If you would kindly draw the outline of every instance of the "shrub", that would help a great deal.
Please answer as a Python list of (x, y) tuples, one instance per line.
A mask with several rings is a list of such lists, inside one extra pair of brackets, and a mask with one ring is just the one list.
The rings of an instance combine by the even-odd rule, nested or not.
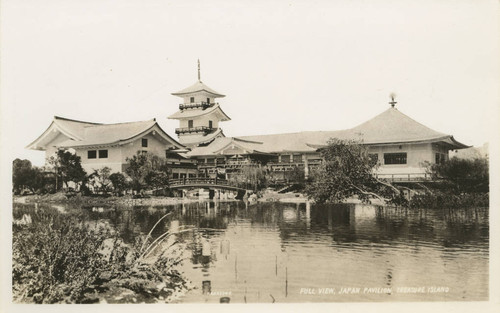
[(126, 245), (107, 228), (91, 226), (83, 221), (82, 216), (62, 215), (54, 210), (45, 210), (32, 213), (31, 224), (13, 224), (13, 293), (15, 302), (40, 303), (82, 303), (97, 302), (101, 298), (106, 298), (106, 293), (126, 288), (133, 291), (136, 298), (139, 294), (147, 302), (154, 302), (168, 297), (173, 291), (185, 288), (186, 282), (174, 268), (181, 261), (178, 247), (164, 251), (155, 258), (146, 260), (142, 259), (138, 243), (134, 245)]

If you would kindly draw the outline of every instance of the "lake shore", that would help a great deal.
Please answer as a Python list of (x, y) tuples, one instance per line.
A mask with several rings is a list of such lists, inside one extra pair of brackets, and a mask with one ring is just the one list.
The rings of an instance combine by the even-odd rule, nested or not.
[(196, 202), (200, 201), (199, 199), (172, 197), (164, 197), (134, 198), (130, 195), (122, 196), (98, 197), (92, 196), (82, 196), (80, 195), (68, 196), (62, 193), (55, 193), (57, 194), (37, 195), (17, 196), (13, 196), (13, 203), (70, 203), (80, 205), (100, 205), (104, 206), (115, 205), (125, 205), (130, 206), (145, 205), (149, 205), (153, 206), (158, 205), (171, 205)]

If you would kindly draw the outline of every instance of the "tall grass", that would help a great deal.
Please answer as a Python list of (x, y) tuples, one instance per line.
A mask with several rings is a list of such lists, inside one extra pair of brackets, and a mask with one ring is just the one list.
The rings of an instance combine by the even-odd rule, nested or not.
[(25, 225), (13, 224), (13, 287), (14, 301), (24, 303), (88, 303), (120, 299), (124, 302), (148, 302), (167, 301), (171, 295), (186, 289), (186, 282), (176, 269), (181, 260), (181, 248), (175, 244), (148, 259), (141, 257), (140, 238), (135, 244), (127, 245), (108, 227), (88, 223), (79, 215), (62, 214), (51, 210), (40, 210), (30, 216), (33, 222)]

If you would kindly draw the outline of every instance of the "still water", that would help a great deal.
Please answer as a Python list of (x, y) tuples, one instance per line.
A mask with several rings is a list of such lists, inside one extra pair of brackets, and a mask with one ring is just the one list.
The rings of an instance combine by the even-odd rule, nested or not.
[[(201, 202), (157, 207), (91, 207), (73, 208), (57, 206), (62, 213), (77, 210), (84, 213), (89, 222), (104, 223), (116, 229), (126, 242), (132, 242), (137, 235), (147, 234), (156, 222), (169, 211), (173, 213), (160, 222), (153, 233), (153, 238), (167, 231), (176, 232), (180, 229), (194, 229), (176, 234), (176, 239), (186, 246), (183, 263), (180, 269), (195, 288), (179, 301), (185, 303), (217, 303), (225, 296), (233, 303), (391, 301), (467, 301), (488, 300), (489, 262), (489, 226), (487, 209), (447, 210), (412, 210), (349, 204), (323, 206), (304, 204), (267, 203), (251, 205), (240, 202)], [(14, 218), (21, 218), (19, 206), (14, 211)], [(25, 204), (21, 211), (26, 212)]]

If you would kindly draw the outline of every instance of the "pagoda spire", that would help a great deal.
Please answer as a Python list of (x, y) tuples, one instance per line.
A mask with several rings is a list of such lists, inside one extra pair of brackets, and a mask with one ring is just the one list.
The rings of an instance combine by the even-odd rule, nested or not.
[(201, 82), (201, 74), (200, 65), (200, 61), (198, 58), (198, 81)]
[(397, 103), (395, 100), (395, 96), (397, 96), (393, 93), (392, 92), (390, 96), (391, 98), (393, 100), (388, 103), (392, 105), (391, 106), (393, 109)]

